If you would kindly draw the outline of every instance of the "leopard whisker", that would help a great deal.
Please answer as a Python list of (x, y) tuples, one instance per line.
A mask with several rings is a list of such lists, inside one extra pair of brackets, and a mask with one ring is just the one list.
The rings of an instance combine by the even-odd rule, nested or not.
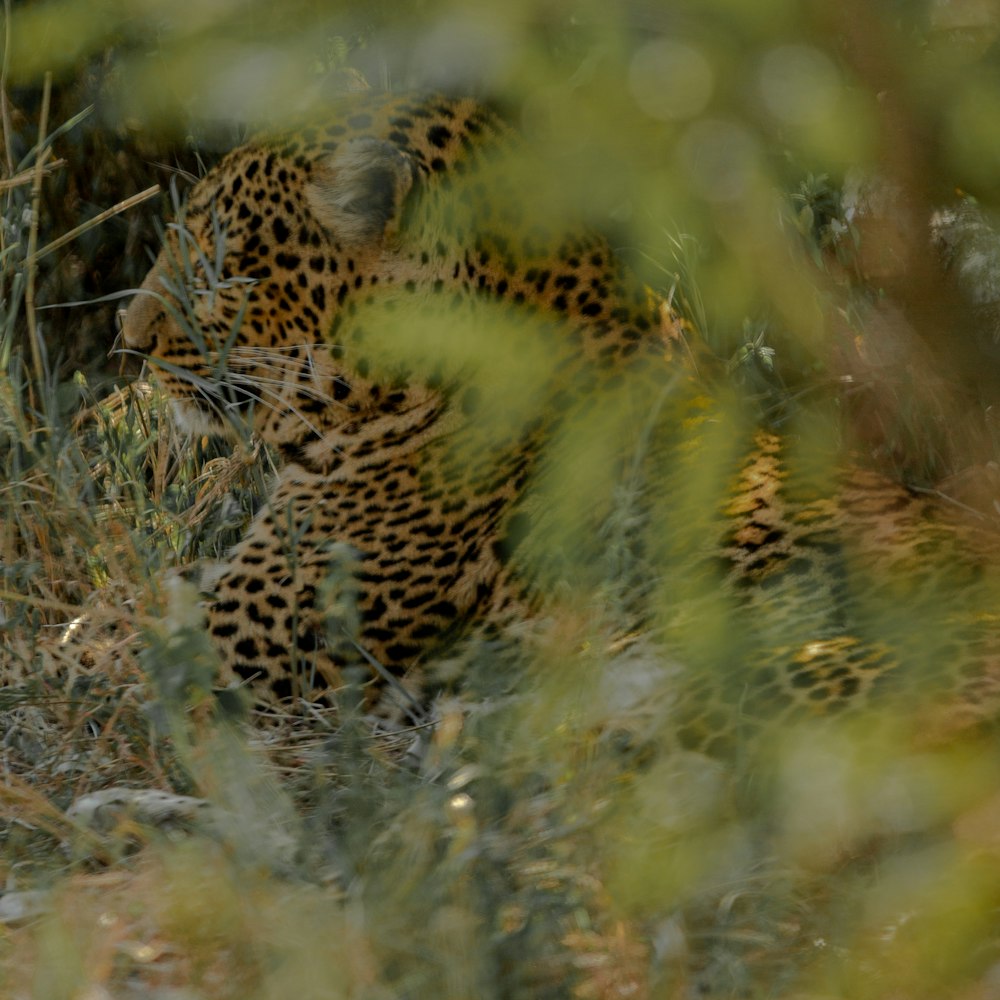
[(283, 348), (266, 348), (239, 346), (234, 347), (229, 350), (226, 357), (228, 363), (236, 362), (242, 364), (280, 364), (292, 367), (314, 368), (316, 363), (315, 354), (313, 347), (318, 345), (301, 345), (297, 347), (292, 346)]
[(243, 344), (236, 344), (230, 349), (230, 354), (251, 354), (264, 355), (305, 351), (311, 351), (315, 349), (326, 349), (328, 345), (320, 341), (315, 342), (300, 343), (263, 347), (259, 345)]
[(346, 408), (345, 404), (335, 398), (328, 392), (319, 387), (306, 382), (290, 385), (286, 379), (274, 378), (256, 375), (252, 378), (231, 372), (226, 384), (243, 387), (244, 391), (251, 392), (260, 387), (267, 387), (276, 396), (280, 395), (279, 389), (291, 388), (297, 395), (316, 400), (332, 406), (338, 406)]
[[(275, 413), (291, 413), (297, 417), (317, 436), (321, 436), (321, 431), (300, 409), (292, 404), (281, 392), (259, 384), (256, 379), (252, 389), (231, 381), (227, 383), (233, 391), (242, 393), (248, 398), (260, 404)], [(285, 383), (279, 383), (283, 388)], [(232, 406), (238, 405), (233, 402)]]
[(257, 360), (253, 361), (229, 358), (227, 367), (231, 369), (248, 370), (262, 370), (271, 372), (281, 375), (293, 375), (300, 376), (304, 373), (314, 374), (314, 369), (310, 368), (303, 364), (299, 364), (294, 366), (277, 364), (272, 361), (264, 360)]
[[(320, 431), (306, 415), (275, 390), (263, 384), (261, 379), (241, 384), (239, 380), (230, 378), (219, 381), (191, 371), (160, 364), (179, 380), (191, 386), (193, 391), (189, 399), (198, 406), (205, 405), (219, 417), (231, 423), (241, 423), (236, 414), (241, 402), (227, 397), (226, 389), (232, 394), (263, 405), (276, 412), (291, 412), (297, 417), (314, 433), (320, 435)], [(281, 404), (280, 408), (265, 397), (271, 397)], [(274, 382), (284, 387), (285, 382)], [(325, 400), (325, 395), (316, 397)]]
[[(311, 377), (324, 377), (317, 372), (315, 357), (310, 353), (304, 358), (273, 357), (268, 351), (254, 351), (244, 350), (237, 354), (230, 352), (226, 359), (227, 366), (231, 369), (246, 369), (250, 368), (261, 369), (282, 375), (297, 375), (307, 374)], [(332, 374), (325, 377), (333, 377)]]

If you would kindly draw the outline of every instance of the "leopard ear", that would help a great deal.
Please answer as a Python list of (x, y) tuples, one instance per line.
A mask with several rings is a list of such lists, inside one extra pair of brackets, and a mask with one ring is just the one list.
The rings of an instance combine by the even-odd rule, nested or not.
[(354, 245), (391, 239), (398, 230), (404, 201), (414, 182), (415, 170), (412, 160), (389, 143), (372, 137), (362, 137), (344, 143), (333, 154), (320, 164), (308, 186), (307, 194), (310, 206), (317, 219), (344, 245)]

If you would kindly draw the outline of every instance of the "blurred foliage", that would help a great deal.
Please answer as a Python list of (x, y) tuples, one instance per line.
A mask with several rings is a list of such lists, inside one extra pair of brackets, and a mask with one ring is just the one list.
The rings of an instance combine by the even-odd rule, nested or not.
[[(996, 336), (980, 337), (982, 311), (997, 308), (947, 277), (924, 234), (935, 211), (972, 198), (988, 227), (998, 195), (995, 99), (998, 67), (996, 9), (988, 0), (825, 4), (780, 0), (653, 3), (515, 2), (503, 7), (445, 3), (208, 3), (104, 2), (48, 1), (15, 3), (7, 36), (6, 77), (15, 114), (5, 128), (9, 171), (30, 144), (41, 72), (56, 73), (55, 122), (93, 103), (92, 116), (55, 145), (70, 162), (45, 188), (43, 231), (58, 233), (154, 179), (165, 185), (172, 168), (196, 172), (249, 130), (319, 114), (331, 96), (364, 83), (377, 89), (440, 88), (483, 95), (503, 105), (531, 143), (544, 178), (524, 182), (524, 193), (541, 192), (547, 209), (612, 232), (624, 253), (660, 288), (676, 283), (670, 241), (681, 232), (696, 244), (700, 332), (714, 352), (751, 377), (751, 387), (779, 420), (799, 393), (840, 395), (874, 458), (924, 482), (993, 457), (993, 427), (985, 414), (996, 394)], [(107, 223), (46, 264), (43, 304), (82, 300), (136, 284), (145, 266), (141, 244), (153, 242), (147, 220), (163, 210), (152, 204)], [(90, 316), (80, 309), (46, 315), (52, 357), (68, 356), (66, 371), (97, 358), (114, 337), (109, 306)], [(905, 410), (912, 391), (922, 398), (919, 417)], [(947, 237), (961, 251), (962, 227)]]
[[(4, 692), (1, 874), (9, 887), (57, 887), (50, 913), (0, 942), (3, 990), (39, 998), (114, 995), (138, 982), (154, 996), (230, 997), (976, 997), (993, 995), (998, 967), (997, 748), (991, 722), (996, 586), (970, 587), (965, 564), (930, 544), (874, 582), (845, 553), (839, 583), (858, 596), (852, 626), (869, 646), (885, 645), (908, 665), (910, 688), (890, 674), (878, 714), (786, 723), (765, 682), (767, 651), (797, 644), (832, 613), (828, 601), (787, 587), (738, 602), (718, 585), (719, 512), (762, 423), (787, 434), (791, 491), (811, 503), (834, 492), (845, 439), (869, 462), (993, 514), (999, 365), (1000, 5), (992, 0), (672, 0), (511, 0), (507, 3), (178, 0), (20, 0), (4, 21), (4, 176), (23, 181), (36, 162), (42, 73), (55, 75), (49, 132), (92, 104), (95, 110), (52, 143), (63, 164), (44, 178), (36, 217), (29, 182), (5, 188), (0, 256), (0, 654), (27, 677), (27, 697)], [(168, 198), (111, 219), (38, 263), (41, 371), (29, 361), (26, 250), (33, 227), (41, 246), (147, 185), (196, 175), (246, 133), (323, 113), (324, 102), (365, 82), (376, 90), (434, 87), (486, 96), (507, 110), (531, 153), (510, 169), (504, 198), (553, 227), (581, 220), (612, 235), (617, 250), (685, 316), (685, 363), (651, 396), (610, 387), (562, 429), (538, 484), (533, 538), (516, 556), (555, 599), (526, 649), (481, 637), (450, 651), (440, 673), (461, 673), (469, 703), (440, 706), (437, 731), (374, 736), (346, 693), (342, 715), (271, 721), (250, 749), (210, 718), (204, 698), (210, 659), (189, 586), (163, 574), (224, 555), (262, 493), (267, 459), (179, 437), (155, 392), (103, 393), (114, 306), (64, 307), (137, 286)], [(543, 335), (506, 356), (511, 331), (478, 311), (462, 326), (413, 315), (386, 368), (444, 357), (442, 377), (479, 384), (483, 455), (531, 419), (547, 357)], [(124, 819), (103, 846), (104, 872), (61, 847), (73, 837), (62, 811), (78, 794), (118, 782), (202, 794), (227, 817), (212, 833), (124, 859), (138, 827)], [(955, 706), (948, 667), (981, 646), (989, 670), (963, 679), (965, 703)], [(666, 464), (653, 492), (640, 472), (650, 454)], [(424, 738), (422, 769), (406, 767), (405, 744)], [(81, 646), (71, 641), (84, 611), (92, 624)], [(802, 648), (822, 668), (821, 643)], [(373, 312), (374, 337), (392, 333)], [(147, 692), (140, 663), (161, 687)], [(485, 351), (460, 335), (482, 332)]]

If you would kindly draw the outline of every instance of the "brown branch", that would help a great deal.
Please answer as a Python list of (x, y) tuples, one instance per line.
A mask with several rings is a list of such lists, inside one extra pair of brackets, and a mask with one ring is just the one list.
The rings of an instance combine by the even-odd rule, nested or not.
[(39, 129), (39, 153), (35, 162), (32, 189), (32, 207), (27, 259), (27, 276), (25, 290), (25, 306), (32, 357), (40, 393), (44, 380), (44, 373), (41, 358), (41, 349), (35, 313), (35, 286), (37, 274), (37, 263), (35, 257), (37, 246), (42, 182), (45, 161), (51, 151), (49, 146), (43, 147), (47, 131), (51, 92), (51, 72), (46, 72), (44, 82), (43, 97)]
[[(0, 180), (0, 192), (7, 191), (24, 185), (33, 182), (35, 171), (33, 167), (7, 179)], [(64, 166), (66, 162), (64, 159), (57, 159), (50, 162), (46, 162), (43, 167), (43, 173), (47, 175), (54, 171)]]

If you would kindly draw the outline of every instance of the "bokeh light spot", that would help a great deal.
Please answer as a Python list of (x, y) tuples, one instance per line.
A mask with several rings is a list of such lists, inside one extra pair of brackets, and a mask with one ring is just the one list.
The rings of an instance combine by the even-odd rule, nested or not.
[(633, 97), (641, 109), (649, 116), (664, 121), (690, 119), (702, 113), (712, 95), (714, 83), (712, 68), (702, 53), (693, 47), (664, 39), (659, 39), (646, 44), (635, 53), (629, 67), (629, 86)]
[(713, 119), (695, 122), (686, 132), (679, 145), (678, 154), (695, 190), (711, 201), (720, 202), (736, 201), (747, 194), (758, 171), (760, 157), (758, 143), (748, 129), (733, 121)]
[(759, 73), (759, 85), (762, 98), (767, 111), (776, 118), (790, 125), (804, 125), (825, 119), (833, 110), (839, 97), (840, 83), (837, 70), (829, 58), (814, 48), (803, 45), (787, 45), (770, 49), (762, 58)]

